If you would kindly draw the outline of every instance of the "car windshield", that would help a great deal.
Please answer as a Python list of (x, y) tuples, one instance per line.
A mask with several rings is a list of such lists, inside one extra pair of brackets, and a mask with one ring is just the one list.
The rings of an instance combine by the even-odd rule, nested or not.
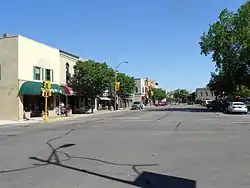
[(132, 104), (140, 104), (140, 102), (135, 102)]
[(240, 102), (234, 102), (231, 104), (236, 105), (246, 105), (244, 103)]

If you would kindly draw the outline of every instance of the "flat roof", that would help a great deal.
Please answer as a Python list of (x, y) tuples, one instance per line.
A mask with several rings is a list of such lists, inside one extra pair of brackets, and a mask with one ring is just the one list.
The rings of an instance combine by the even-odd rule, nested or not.
[(59, 48), (59, 52), (67, 55), (75, 58), (79, 59), (80, 57), (73, 54), (60, 49)]

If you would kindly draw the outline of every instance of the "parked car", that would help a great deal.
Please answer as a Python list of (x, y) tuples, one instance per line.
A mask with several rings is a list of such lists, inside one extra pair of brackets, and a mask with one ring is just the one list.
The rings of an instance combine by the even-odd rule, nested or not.
[(204, 100), (201, 105), (205, 107), (208, 107), (206, 106), (212, 102), (212, 100)]
[(248, 112), (247, 106), (242, 102), (231, 102), (228, 107), (228, 109), (227, 109), (229, 113), (242, 113), (247, 114)]
[(132, 103), (132, 107), (131, 108), (132, 110), (143, 109), (143, 103), (139, 101), (136, 101)]

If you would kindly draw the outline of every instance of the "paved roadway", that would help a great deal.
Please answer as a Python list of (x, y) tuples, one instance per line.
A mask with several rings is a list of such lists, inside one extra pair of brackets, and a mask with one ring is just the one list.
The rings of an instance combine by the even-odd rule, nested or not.
[[(196, 180), (197, 187), (206, 188), (250, 188), (250, 115), (224, 115), (219, 113), (207, 112), (202, 108), (186, 106), (174, 106), (176, 107), (158, 108), (141, 111), (131, 111), (122, 113), (106, 114), (82, 118), (61, 122), (55, 122), (47, 124), (36, 124), (29, 126), (0, 128), (0, 187), (7, 188), (96, 188), (128, 187), (181, 188), (193, 188)], [(54, 148), (64, 145), (64, 147), (55, 152), (59, 159), (59, 163), (55, 158), (48, 160), (51, 150), (46, 142), (58, 136), (62, 136), (50, 142)], [(35, 159), (28, 159), (35, 156)]]

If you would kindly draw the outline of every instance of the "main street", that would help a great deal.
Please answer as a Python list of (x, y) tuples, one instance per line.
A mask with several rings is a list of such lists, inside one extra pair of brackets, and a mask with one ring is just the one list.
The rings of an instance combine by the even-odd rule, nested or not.
[(250, 115), (227, 115), (219, 113), (209, 112), (199, 106), (173, 106), (149, 109), (141, 111), (133, 111), (105, 114), (45, 124), (34, 124), (27, 126), (0, 128), (0, 187), (7, 188), (91, 188), (131, 187), (180, 188), (194, 188), (194, 180), (198, 187), (207, 188), (238, 188), (250, 187)]

